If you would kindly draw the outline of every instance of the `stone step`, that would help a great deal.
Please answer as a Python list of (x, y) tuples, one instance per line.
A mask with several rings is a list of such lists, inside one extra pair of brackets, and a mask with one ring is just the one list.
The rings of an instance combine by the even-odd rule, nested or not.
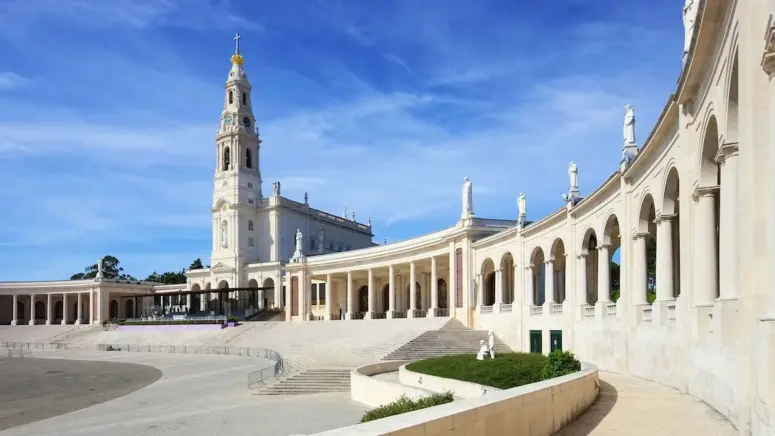
[[(485, 331), (466, 329), (458, 320), (450, 320), (441, 330), (427, 331), (416, 338), (386, 355), (382, 360), (412, 360), (458, 354), (470, 354), (478, 352), (481, 340), (488, 340), (489, 331)], [(495, 341), (495, 353), (501, 353), (511, 352), (510, 348), (496, 336)]]
[(350, 370), (346, 369), (319, 369), (315, 368), (297, 374), (261, 389), (254, 393), (262, 395), (290, 395), (307, 394), (329, 392), (338, 392), (349, 391), (350, 387)]

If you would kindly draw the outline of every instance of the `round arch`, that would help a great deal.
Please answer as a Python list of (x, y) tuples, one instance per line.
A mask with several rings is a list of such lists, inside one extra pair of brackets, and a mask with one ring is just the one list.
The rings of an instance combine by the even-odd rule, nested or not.
[(502, 292), (501, 301), (506, 304), (511, 304), (515, 299), (515, 260), (513, 255), (509, 252), (505, 252), (501, 258), (500, 264), (501, 272), (501, 288)]
[(536, 306), (542, 306), (545, 300), (545, 291), (544, 287), (545, 279), (545, 256), (543, 250), (539, 245), (532, 250), (530, 257), (530, 270), (532, 286), (532, 304)]
[(109, 319), (114, 319), (118, 318), (119, 314), (119, 309), (118, 302), (115, 300), (111, 300), (109, 304)]
[(250, 279), (247, 284), (247, 287), (250, 288), (254, 289), (259, 287), (257, 280), (253, 278), (254, 279)]
[(495, 302), (495, 262), (489, 257), (483, 261), (480, 272), (481, 278), (480, 289), (481, 287), (481, 299), (482, 297), (481, 305), (486, 306), (492, 306)]
[(195, 283), (195, 284), (192, 285), (190, 289), (192, 291), (200, 291), (201, 289), (200, 285)]
[(552, 294), (554, 303), (563, 303), (566, 297), (566, 249), (562, 238), (558, 237), (552, 242), (550, 249), (550, 258), (553, 262), (551, 264), (551, 270), (546, 272), (548, 274), (552, 274), (553, 282), (553, 289), (549, 290)]
[(218, 289), (227, 289), (229, 288), (229, 284), (228, 281), (224, 280), (221, 280), (218, 284)]
[(363, 284), (358, 290), (358, 298), (357, 302), (358, 306), (358, 312), (364, 313), (368, 311), (368, 286)]
[(738, 143), (738, 91), (739, 86), (738, 65), (738, 57), (737, 48), (735, 48), (733, 53), (731, 68), (727, 85), (726, 113), (725, 142), (730, 143)]
[(211, 288), (211, 284), (210, 282), (206, 282), (204, 286), (205, 291), (206, 290), (210, 290)]
[(134, 300), (130, 298), (125, 300), (124, 305), (124, 314), (125, 318), (133, 318), (135, 317), (134, 310)]

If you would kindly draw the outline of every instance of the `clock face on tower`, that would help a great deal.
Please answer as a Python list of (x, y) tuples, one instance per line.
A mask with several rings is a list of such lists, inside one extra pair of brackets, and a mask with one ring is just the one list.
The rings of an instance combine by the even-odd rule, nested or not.
[(231, 125), (233, 120), (231, 115), (226, 115), (225, 119), (224, 117), (224, 122), (227, 127)]
[(243, 125), (247, 128), (249, 128), (251, 126), (251, 122), (249, 117), (244, 117), (242, 121), (243, 121)]

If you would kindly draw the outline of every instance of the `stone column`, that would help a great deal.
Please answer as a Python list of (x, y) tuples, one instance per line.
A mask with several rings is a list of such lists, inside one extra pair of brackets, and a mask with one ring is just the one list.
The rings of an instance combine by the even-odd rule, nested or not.
[(63, 301), (62, 302), (62, 306), (63, 310), (61, 324), (66, 326), (68, 317), (67, 314), (67, 294), (63, 293), (62, 296)]
[[(775, 135), (775, 26), (771, 25), (767, 35), (767, 48), (764, 56), (762, 60), (762, 66), (769, 79), (769, 133), (770, 137), (769, 141), (769, 169), (775, 168)], [(768, 295), (769, 301), (768, 309), (765, 312), (761, 320), (770, 322), (775, 321), (775, 268), (770, 268), (771, 282), (771, 288)], [(775, 253), (775, 230), (772, 229), (772, 223), (768, 223), (770, 241), (769, 239), (770, 253)], [(771, 177), (771, 192), (775, 192), (775, 172), (770, 171)], [(775, 217), (775, 210), (770, 210), (770, 217)], [(775, 202), (771, 203), (775, 206)]]
[(410, 264), (410, 270), (409, 281), (410, 279), (409, 289), (410, 297), (409, 295), (410, 303), (409, 301), (410, 309), (408, 313), (410, 318), (414, 318), (416, 308), (417, 304), (416, 297), (416, 269), (415, 262), (411, 261)]
[(530, 303), (528, 306), (532, 307), (533, 306), (537, 306), (537, 304), (534, 280), (534, 269), (533, 264), (525, 268), (527, 272), (527, 292), (529, 292), (528, 297)]
[(95, 312), (94, 307), (95, 309), (94, 300), (94, 291), (90, 291), (89, 294), (89, 323), (90, 325), (94, 323), (95, 319)]
[(598, 250), (598, 303), (606, 304), (611, 301), (610, 298), (610, 289), (611, 285), (610, 280), (610, 244), (601, 244)]
[[(518, 265), (515, 263), (513, 267), (513, 288), (514, 292), (513, 292), (511, 304), (518, 304), (517, 294), (519, 289), (520, 289), (519, 282)], [(515, 311), (515, 308), (511, 309)]]
[(738, 143), (725, 143), (719, 151), (717, 161), (721, 167), (721, 179), (723, 186), (719, 194), (720, 207), (719, 240), (719, 253), (724, 259), (719, 266), (720, 294), (718, 299), (725, 300), (738, 299), (739, 274), (738, 265), (739, 254), (738, 249), (738, 217), (740, 212), (738, 202), (738, 185), (739, 181), (738, 166)]
[(494, 305), (499, 308), (503, 301), (503, 270), (498, 268), (495, 272), (495, 286)]
[(375, 306), (375, 300), (374, 283), (373, 270), (368, 268), (367, 285), (368, 307), (367, 319), (372, 319), (376, 311)]
[(484, 305), (484, 301), (483, 297), (485, 285), (485, 280), (483, 274), (475, 274), (474, 284), (476, 285), (473, 290), (474, 294), (474, 306), (478, 308), (480, 306)]
[(656, 301), (668, 301), (674, 299), (673, 267), (672, 220), (676, 215), (661, 215), (657, 221), (657, 237), (656, 282)]
[(331, 275), (330, 273), (326, 275), (325, 300), (325, 320), (332, 320), (332, 313), (331, 309), (332, 305), (332, 286), (333, 284)]
[(52, 323), (53, 317), (53, 313), (52, 294), (48, 293), (47, 295), (46, 314), (46, 319), (45, 324), (47, 325), (51, 325)]
[(18, 298), (16, 293), (13, 294), (12, 309), (12, 318), (11, 325), (17, 325), (18, 323), (18, 309), (17, 305), (18, 301)]
[(389, 301), (389, 305), (387, 317), (392, 319), (396, 313), (396, 303), (395, 280), (395, 273), (394, 266), (390, 265), (388, 268), (388, 285)]
[(35, 323), (35, 299), (36, 295), (31, 293), (30, 298), (30, 319), (28, 323), (30, 325), (34, 325)]
[(631, 299), (633, 305), (640, 305), (647, 304), (647, 278), (646, 255), (646, 241), (647, 233), (639, 233), (634, 236), (634, 242), (633, 246), (634, 250), (633, 257), (633, 277)]
[(455, 251), (454, 247), (452, 247), (449, 254), (449, 260), (450, 264), (449, 270), (448, 293), (448, 309), (449, 311), (448, 316), (452, 317), (457, 303), (457, 289), (456, 272)]
[[(76, 313), (77, 311), (75, 323), (76, 325), (80, 325), (82, 322), (83, 317), (82, 316), (82, 293), (78, 291), (77, 296), (77, 308)], [(138, 310), (137, 308), (136, 308), (135, 309), (136, 314)]]
[(353, 282), (352, 277), (352, 272), (347, 270), (346, 287), (346, 309), (345, 320), (351, 320), (355, 311), (354, 308)]
[(715, 198), (715, 188), (698, 188), (693, 196), (696, 203), (696, 249), (694, 253), (694, 262), (696, 287), (694, 287), (695, 293), (695, 305), (704, 306), (712, 305), (716, 297), (716, 292), (718, 288), (716, 271), (718, 267), (716, 255), (717, 251), (716, 247)]
[(587, 261), (588, 253), (580, 253), (577, 257), (576, 269), (577, 273), (576, 304), (579, 308), (578, 313), (578, 320), (584, 320), (584, 308), (588, 306), (587, 295)]
[(554, 302), (554, 260), (549, 260), (545, 262), (544, 273), (544, 284), (545, 300), (544, 304), (546, 308), (544, 313), (547, 315), (551, 313), (551, 309)]
[(428, 314), (429, 317), (435, 317), (435, 311), (438, 307), (438, 290), (437, 267), (437, 262), (435, 257), (431, 257), (430, 288), (431, 295), (430, 302), (431, 300), (430, 308)]

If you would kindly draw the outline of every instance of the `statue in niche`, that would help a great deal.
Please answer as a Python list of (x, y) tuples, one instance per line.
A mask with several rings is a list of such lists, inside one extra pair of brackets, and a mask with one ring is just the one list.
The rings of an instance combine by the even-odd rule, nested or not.
[(571, 192), (578, 191), (578, 170), (577, 166), (575, 162), (571, 161), (569, 166), (568, 171), (570, 182), (570, 186)]
[(227, 221), (223, 220), (221, 224), (221, 247), (223, 248), (227, 248), (228, 246), (228, 225)]
[(697, 11), (697, 0), (685, 0), (685, 4), (683, 8), (683, 22), (685, 33), (685, 39), (683, 53), (684, 51), (684, 56), (688, 53), (691, 47), (691, 41), (693, 34)]
[(474, 211), (472, 196), (472, 184), (469, 178), (465, 176), (462, 191), (462, 204), (463, 208), (461, 216), (461, 220), (475, 216)]
[(635, 131), (635, 118), (634, 109), (629, 105), (625, 105), (625, 114), (623, 130), (624, 136), (624, 141), (626, 145), (632, 144), (636, 144)]

